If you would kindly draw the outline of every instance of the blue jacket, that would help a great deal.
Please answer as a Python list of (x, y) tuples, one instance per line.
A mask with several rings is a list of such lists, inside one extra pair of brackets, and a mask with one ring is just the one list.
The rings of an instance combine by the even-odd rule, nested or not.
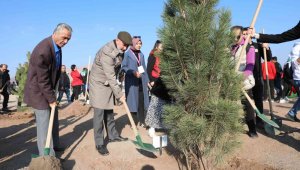
[[(138, 71), (138, 64), (137, 59), (135, 55), (131, 49), (129, 49), (129, 50), (125, 52), (123, 61), (122, 62), (122, 68), (121, 68), (125, 73), (125, 89), (126, 99), (130, 112), (137, 112), (138, 110), (138, 105), (139, 85), (139, 78), (136, 78), (133, 73), (137, 71)], [(144, 56), (142, 52), (139, 53), (140, 57), (140, 63), (142, 67), (143, 65), (144, 71), (144, 72), (141, 77), (144, 97), (144, 109), (147, 111), (149, 105), (149, 101), (148, 86), (149, 80), (148, 75), (146, 69)]]

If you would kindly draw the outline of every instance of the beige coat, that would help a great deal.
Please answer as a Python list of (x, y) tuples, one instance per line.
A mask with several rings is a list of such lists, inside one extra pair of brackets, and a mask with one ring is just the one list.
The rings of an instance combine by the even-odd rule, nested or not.
[(114, 97), (118, 99), (122, 97), (123, 95), (121, 88), (118, 84), (116, 79), (115, 66), (117, 65), (117, 61), (119, 57), (123, 52), (117, 48), (114, 41), (111, 41), (101, 48), (97, 53), (94, 60), (91, 70), (89, 80), (89, 91), (90, 103), (92, 107), (102, 109), (113, 109), (114, 105)]

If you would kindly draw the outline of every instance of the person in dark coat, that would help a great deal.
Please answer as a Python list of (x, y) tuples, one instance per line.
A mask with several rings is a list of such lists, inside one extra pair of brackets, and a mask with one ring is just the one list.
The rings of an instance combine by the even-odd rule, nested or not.
[(140, 124), (141, 126), (145, 126), (145, 114), (148, 108), (149, 104), (148, 86), (149, 80), (146, 70), (144, 55), (141, 51), (142, 43), (140, 37), (136, 37), (134, 36), (132, 40), (132, 45), (130, 49), (125, 52), (124, 58), (122, 62), (122, 69), (125, 73), (125, 90), (126, 100), (128, 104), (129, 109), (135, 116), (137, 113), (137, 120), (135, 117), (135, 122)]
[(0, 67), (0, 79), (1, 77), (0, 84), (0, 94), (3, 95), (4, 99), (3, 102), (2, 106), (3, 105), (2, 110), (3, 112), (7, 112), (11, 111), (7, 108), (9, 99), (8, 87), (10, 84), (10, 79), (9, 70), (7, 70), (8, 66), (5, 64), (1, 64)]
[[(295, 40), (300, 38), (300, 22), (298, 22), (298, 24), (294, 27), (286, 31), (279, 34), (261, 34), (255, 33), (255, 29), (253, 28), (249, 29), (249, 33), (251, 33), (253, 37), (257, 39), (258, 42), (273, 43), (281, 43), (290, 41)], [(289, 112), (284, 116), (287, 118), (293, 121), (299, 121), (296, 115), (297, 115), (297, 112), (300, 108), (300, 98), (298, 98)], [(300, 80), (299, 82), (295, 82), (296, 87), (300, 87)]]
[(61, 73), (58, 86), (58, 93), (57, 104), (59, 104), (62, 98), (64, 93), (66, 94), (67, 100), (69, 104), (71, 102), (70, 93), (70, 81), (69, 77), (66, 72), (66, 68), (65, 65), (62, 65), (61, 69)]
[[(262, 59), (264, 59), (263, 48), (266, 48), (267, 60), (270, 60), (272, 56), (271, 48), (265, 43), (261, 44), (262, 43), (252, 42), (252, 44), (255, 48), (255, 63), (253, 71), (253, 73), (255, 80), (255, 86), (252, 88), (253, 98), (254, 101), (256, 106), (260, 112), (260, 113), (264, 113), (263, 104), (264, 85), (263, 81), (262, 70), (261, 62), (262, 64)], [(264, 123), (257, 115), (256, 117), (256, 126), (259, 128), (264, 128)]]
[[(37, 136), (37, 141), (39, 153), (40, 157), (44, 155), (44, 150), (49, 122), (50, 113), (50, 109), (55, 107), (57, 105), (55, 92), (58, 81), (60, 77), (60, 73), (62, 58), (62, 53), (61, 48), (65, 46), (71, 38), (72, 28), (68, 25), (64, 23), (59, 23), (55, 29), (52, 35), (39, 42), (33, 50), (30, 58), (28, 71), (27, 78), (25, 85), (24, 98), (24, 102), (31, 106), (34, 110), (36, 120)], [(50, 145), (50, 155), (55, 156), (55, 151), (61, 151), (64, 149), (60, 147), (59, 138), (59, 132), (58, 113), (56, 108), (54, 118), (52, 133), (52, 141)]]
[(83, 81), (82, 90), (83, 95), (85, 96), (85, 94), (87, 86), (87, 76), (88, 72), (87, 68), (83, 68), (83, 69), (80, 74), (81, 74), (82, 80)]
[(277, 96), (275, 100), (279, 102), (280, 103), (285, 103), (283, 92), (282, 87), (282, 83), (281, 83), (282, 81), (281, 76), (283, 71), (281, 66), (279, 62), (277, 62), (277, 57), (275, 56), (273, 57), (272, 58), (272, 62), (274, 63), (276, 71), (276, 76), (274, 82), (274, 86), (277, 92)]

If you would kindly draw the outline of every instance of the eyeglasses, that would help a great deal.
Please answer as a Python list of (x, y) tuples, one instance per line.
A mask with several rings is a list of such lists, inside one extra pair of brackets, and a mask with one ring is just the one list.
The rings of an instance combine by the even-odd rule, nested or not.
[(137, 38), (141, 39), (141, 36), (133, 36), (133, 38)]

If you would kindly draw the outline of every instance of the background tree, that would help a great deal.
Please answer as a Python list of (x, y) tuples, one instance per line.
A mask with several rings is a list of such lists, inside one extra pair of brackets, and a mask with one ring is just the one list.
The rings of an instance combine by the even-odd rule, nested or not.
[(234, 63), (230, 60), (231, 56), (229, 49), (233, 39), (230, 33), (230, 25), (231, 15), (228, 10), (220, 9), (216, 8), (218, 0), (169, 0), (165, 5), (163, 16), (164, 25), (159, 31), (159, 35), (163, 43), (164, 49), (161, 54), (162, 79), (170, 90), (171, 95), (176, 99), (175, 103), (165, 107), (165, 122), (170, 129), (170, 139), (172, 144), (184, 154), (188, 169), (206, 169), (219, 163), (223, 158), (223, 156), (233, 150), (237, 146), (237, 135), (242, 131), (241, 122), (241, 106), (239, 103), (241, 84), (241, 77), (234, 70)]
[(19, 95), (18, 102), (18, 106), (22, 106), (21, 105), (23, 101), (24, 95), (24, 89), (27, 77), (27, 75), (29, 64), (29, 60), (31, 55), (30, 52), (27, 52), (26, 57), (27, 55), (27, 61), (25, 63), (21, 64), (19, 64), (19, 65), (16, 72), (16, 76), (15, 78), (17, 82), (18, 87), (17, 92), (18, 97)]

